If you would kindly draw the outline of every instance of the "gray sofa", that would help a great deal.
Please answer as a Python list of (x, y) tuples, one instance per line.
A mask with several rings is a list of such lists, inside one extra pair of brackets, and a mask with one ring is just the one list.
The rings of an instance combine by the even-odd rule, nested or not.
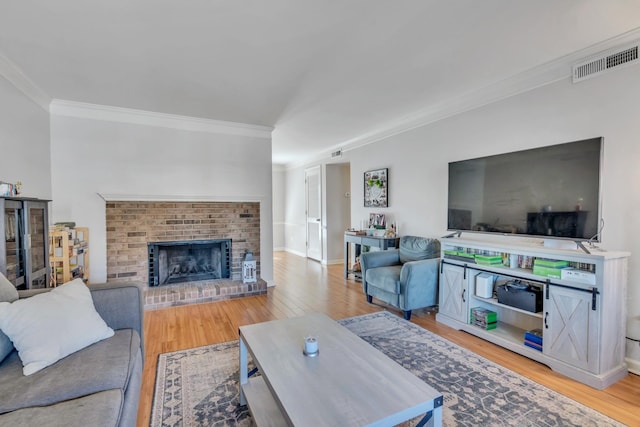
[(363, 290), (370, 304), (374, 297), (402, 310), (405, 319), (410, 320), (412, 310), (436, 305), (438, 297), (438, 271), (440, 251), (440, 243), (437, 239), (412, 236), (402, 236), (400, 240), (399, 249), (363, 253), (360, 257), (362, 272), (362, 278)]
[[(60, 360), (56, 363), (28, 376), (23, 375), (21, 360), (15, 350), (0, 363), (0, 426), (136, 426), (144, 357), (143, 340), (143, 292), (141, 287), (134, 283), (90, 284), (91, 292), (95, 308), (108, 325), (116, 331), (114, 336), (89, 346)], [(26, 291), (20, 293), (20, 299), (33, 295)]]

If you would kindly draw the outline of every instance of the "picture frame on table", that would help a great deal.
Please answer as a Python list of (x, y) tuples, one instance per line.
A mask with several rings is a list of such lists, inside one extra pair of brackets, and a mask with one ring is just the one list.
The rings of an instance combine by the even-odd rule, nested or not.
[(379, 228), (382, 229), (386, 227), (386, 225), (385, 214), (377, 213), (370, 213), (369, 218), (369, 227)]

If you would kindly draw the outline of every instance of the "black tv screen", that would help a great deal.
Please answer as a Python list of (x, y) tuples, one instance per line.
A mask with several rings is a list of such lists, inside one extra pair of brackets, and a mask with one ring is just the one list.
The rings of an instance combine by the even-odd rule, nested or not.
[(448, 230), (524, 235), (571, 239), (600, 241), (598, 230), (600, 219), (600, 174), (603, 137), (590, 139), (449, 163), (448, 202)]

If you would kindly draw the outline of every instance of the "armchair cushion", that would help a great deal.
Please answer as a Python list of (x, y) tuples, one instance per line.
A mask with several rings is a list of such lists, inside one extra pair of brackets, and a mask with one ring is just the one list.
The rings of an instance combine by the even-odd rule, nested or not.
[(402, 267), (401, 265), (394, 265), (392, 266), (387, 266), (383, 268), (373, 268), (368, 270), (366, 274), (366, 279), (368, 283), (387, 292), (398, 294), (400, 293), (400, 281), (399, 283)]
[(436, 239), (413, 236), (402, 236), (400, 240), (399, 257), (400, 262), (404, 264), (405, 262), (434, 258), (438, 258), (440, 250), (440, 242)]

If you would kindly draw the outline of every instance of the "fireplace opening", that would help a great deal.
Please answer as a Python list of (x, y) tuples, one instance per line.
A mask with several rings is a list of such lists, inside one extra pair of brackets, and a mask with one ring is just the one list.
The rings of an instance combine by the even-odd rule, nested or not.
[(149, 286), (156, 286), (168, 284), (205, 280), (230, 278), (231, 270), (230, 266), (231, 260), (231, 239), (214, 239), (210, 240), (197, 240), (162, 242), (148, 242)]

